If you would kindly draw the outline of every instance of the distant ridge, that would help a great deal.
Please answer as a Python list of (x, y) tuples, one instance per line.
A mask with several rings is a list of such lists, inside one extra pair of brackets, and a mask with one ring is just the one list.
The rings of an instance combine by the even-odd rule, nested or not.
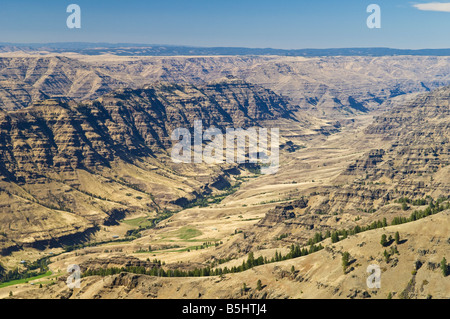
[(27, 52), (40, 51), (47, 51), (57, 53), (64, 53), (71, 52), (90, 55), (112, 54), (122, 56), (177, 56), (175, 55), (190, 56), (233, 55), (262, 55), (295, 56), (313, 57), (324, 56), (390, 56), (401, 55), (424, 56), (450, 56), (450, 48), (446, 49), (420, 49), (416, 50), (408, 49), (399, 49), (378, 47), (368, 48), (340, 48), (318, 49), (290, 49), (256, 48), (234, 47), (204, 47), (146, 44), (118, 43), (117, 44), (107, 43), (67, 42), (61, 43), (31, 43), (27, 44), (11, 43), (0, 43), (0, 52), (4, 52), (23, 51)]

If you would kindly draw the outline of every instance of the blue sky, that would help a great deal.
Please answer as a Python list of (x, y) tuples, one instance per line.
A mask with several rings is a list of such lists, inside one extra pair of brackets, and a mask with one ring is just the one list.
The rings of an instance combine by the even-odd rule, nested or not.
[[(69, 0), (1, 0), (0, 5), (0, 42), (93, 42), (167, 44), (201, 46), (235, 46), (290, 49), (346, 47), (385, 47), (417, 49), (422, 48), (450, 48), (450, 15), (445, 6), (441, 6), (435, 11), (425, 11), (430, 7), (415, 8), (414, 4), (425, 4), (433, 1), (374, 0), (370, 1), (356, 0), (312, 0), (308, 1), (300, 0), (166, 0), (160, 1), (116, 0)], [(79, 4), (82, 12), (81, 29), (67, 29), (66, 22), (68, 15), (65, 10), (70, 3)], [(365, 21), (369, 15), (366, 11), (367, 6), (372, 3), (378, 4), (381, 8), (381, 29), (368, 29)]]

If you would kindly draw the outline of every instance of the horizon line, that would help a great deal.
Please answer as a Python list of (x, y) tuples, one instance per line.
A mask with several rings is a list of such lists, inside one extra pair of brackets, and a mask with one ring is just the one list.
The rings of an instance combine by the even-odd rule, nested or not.
[(416, 49), (408, 48), (400, 48), (380, 46), (366, 46), (344, 47), (324, 47), (326, 48), (311, 47), (288, 49), (272, 47), (256, 47), (234, 46), (202, 46), (179, 44), (168, 44), (146, 43), (111, 42), (99, 42), (77, 41), (60, 41), (58, 42), (0, 42), (0, 46), (11, 45), (23, 46), (30, 45), (54, 45), (81, 44), (96, 45), (131, 46), (163, 47), (182, 47), (187, 48), (210, 49), (222, 48), (239, 49), (262, 50), (296, 51), (305, 50), (329, 50), (352, 49), (382, 49), (402, 51), (412, 51), (435, 50), (450, 50), (450, 47), (432, 48), (420, 48)]

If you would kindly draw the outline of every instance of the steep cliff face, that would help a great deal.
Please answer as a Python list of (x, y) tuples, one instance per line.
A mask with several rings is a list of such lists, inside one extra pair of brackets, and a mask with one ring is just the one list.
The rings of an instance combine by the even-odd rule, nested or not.
[(49, 98), (46, 94), (28, 84), (10, 80), (0, 80), (0, 109), (4, 109), (8, 110), (19, 109), (30, 105), (33, 101), (37, 100), (41, 100)]
[(79, 103), (71, 101), (65, 102), (52, 99), (34, 102), (28, 107), (12, 111), (0, 113), (0, 193), (2, 205), (0, 209), (1, 231), (7, 235), (1, 238), (4, 249), (18, 245), (38, 245), (51, 244), (59, 238), (72, 237), (131, 212), (151, 213), (168, 208), (176, 208), (177, 198), (192, 198), (217, 187), (227, 174), (222, 168), (205, 164), (177, 165), (170, 160), (171, 131), (179, 127), (192, 128), (195, 120), (201, 120), (205, 128), (212, 125), (221, 128), (260, 125), (261, 121), (289, 117), (293, 108), (282, 98), (269, 90), (234, 79), (225, 80), (201, 86), (158, 83), (138, 89), (122, 89), (111, 92), (95, 100)]
[(311, 114), (333, 118), (337, 115), (349, 115), (367, 112), (379, 108), (387, 99), (404, 94), (429, 91), (450, 84), (450, 59), (446, 57), (387, 56), (383, 57), (325, 57), (317, 58), (262, 56), (216, 56), (194, 57), (134, 57), (73, 55), (69, 57), (47, 54), (13, 55), (0, 57), (0, 109), (16, 109), (30, 104), (33, 99), (43, 95), (53, 98), (69, 98), (79, 100), (96, 98), (113, 90), (124, 87), (136, 88), (158, 81), (164, 81), (176, 83), (192, 83), (203, 85), (227, 76), (234, 76), (247, 82), (258, 84), (290, 99), (293, 104), (297, 104), (306, 109)]
[(74, 170), (80, 168), (94, 168), (98, 166), (108, 166), (115, 158), (130, 159), (136, 156), (149, 156), (155, 153), (164, 153), (171, 146), (170, 133), (177, 127), (193, 128), (195, 119), (202, 121), (204, 126), (215, 126), (223, 129), (227, 127), (246, 127), (250, 125), (258, 125), (259, 121), (290, 116), (290, 107), (285, 100), (268, 90), (237, 80), (233, 80), (200, 87), (162, 83), (138, 89), (125, 89), (117, 90), (91, 102), (81, 103), (70, 102), (66, 103), (54, 100), (47, 100), (36, 102), (26, 109), (0, 113), (1, 168), (3, 176), (18, 181), (23, 177), (20, 172), (27, 172), (34, 178), (38, 178), (38, 172), (50, 168), (61, 170)]
[(248, 238), (255, 238), (257, 243), (286, 234), (301, 241), (312, 238), (316, 232), (332, 231), (336, 229), (348, 229), (360, 225), (367, 225), (373, 222), (385, 218), (389, 221), (396, 216), (409, 216), (415, 210), (425, 209), (419, 201), (404, 208), (396, 200), (403, 198), (414, 200), (424, 199), (430, 196), (434, 199), (441, 197), (449, 197), (450, 189), (450, 86), (418, 96), (413, 102), (398, 105), (393, 109), (377, 117), (364, 133), (366, 138), (373, 138), (381, 143), (374, 148), (368, 151), (345, 169), (328, 185), (311, 189), (306, 197), (308, 203), (303, 207), (297, 207), (294, 201), (280, 205), (266, 213), (265, 217), (258, 223), (253, 235), (248, 234)]
[(124, 73), (138, 83), (160, 80), (181, 83), (206, 83), (228, 75), (232, 75), (251, 83), (259, 84), (291, 99), (292, 103), (305, 108), (311, 114), (331, 116), (332, 119), (336, 115), (362, 113), (380, 108), (381, 104), (388, 99), (400, 95), (417, 92), (426, 92), (450, 84), (450, 59), (446, 57), (385, 56), (381, 57), (320, 57), (315, 58), (263, 56), (175, 57), (120, 57), (104, 59), (97, 57), (79, 56), (83, 62), (90, 63), (102, 72), (119, 77)]
[(12, 110), (22, 108), (29, 105), (34, 101), (48, 97), (67, 99), (71, 98), (78, 99), (86, 99), (100, 96), (106, 92), (125, 84), (126, 83), (121, 81), (100, 72), (88, 64), (70, 58), (59, 56), (46, 56), (42, 57), (4, 57), (0, 58), (0, 108), (6, 110)]
[[(99, 123), (118, 123), (118, 131), (113, 134), (112, 138), (120, 138), (124, 136), (132, 136), (137, 140), (141, 141), (148, 147), (167, 147), (169, 143), (170, 132), (179, 127), (192, 128), (195, 120), (201, 120), (205, 127), (213, 126), (223, 129), (227, 127), (246, 127), (256, 125), (261, 121), (282, 118), (289, 118), (291, 112), (297, 108), (288, 104), (286, 100), (269, 90), (235, 79), (228, 79), (203, 86), (195, 86), (187, 84), (180, 85), (176, 84), (158, 83), (137, 90), (125, 89), (114, 91), (89, 104), (94, 108), (101, 108), (107, 113), (107, 118), (103, 119), (103, 114), (98, 110), (88, 116)], [(118, 140), (117, 142), (131, 147), (129, 140)]]
[(358, 203), (365, 209), (381, 206), (393, 199), (401, 197), (418, 198), (423, 198), (428, 195), (434, 198), (450, 195), (450, 119), (450, 88), (446, 87), (427, 94), (420, 95), (413, 101), (404, 105), (400, 105), (375, 119), (374, 123), (367, 128), (365, 133), (371, 136), (383, 137), (387, 144), (381, 149), (373, 149), (346, 169), (336, 180), (336, 184), (351, 183), (332, 193), (330, 205), (336, 209), (342, 208), (346, 209), (347, 205), (356, 207)]
[(366, 129), (366, 134), (374, 134), (383, 136), (390, 144), (385, 150), (381, 150), (382, 154), (372, 172), (369, 169), (369, 175), (373, 175), (373, 181), (386, 177), (399, 181), (410, 178), (414, 179), (421, 176), (427, 176), (429, 182), (432, 176), (438, 178), (449, 163), (450, 157), (450, 88), (446, 87), (427, 94), (422, 95), (412, 102), (398, 107), (383, 115), (376, 118), (374, 123)]

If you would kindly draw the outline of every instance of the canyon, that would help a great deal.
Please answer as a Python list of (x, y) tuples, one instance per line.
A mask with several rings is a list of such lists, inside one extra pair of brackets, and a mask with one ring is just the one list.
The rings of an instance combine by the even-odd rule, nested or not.
[[(36, 279), (24, 284), (0, 288), (0, 297), (8, 297), (10, 291), (18, 298), (385, 298), (449, 298), (450, 282), (439, 273), (437, 264), (449, 252), (450, 150), (450, 58), (443, 56), (322, 56), (318, 57), (254, 56), (129, 56), (23, 51), (0, 53), (0, 262), (5, 269), (14, 269), (22, 261), (45, 260), (51, 273), (46, 280)], [(280, 128), (280, 167), (276, 174), (262, 175), (258, 165), (229, 163), (214, 166), (206, 163), (177, 164), (171, 160), (171, 132), (178, 127), (193, 128), (195, 119), (220, 129), (257, 127)], [(128, 271), (100, 276), (100, 269), (139, 269), (173, 272), (228, 269), (245, 264), (251, 254), (268, 262), (240, 271), (212, 276), (161, 277)], [(384, 260), (380, 235), (398, 232), (406, 242), (395, 245), (399, 252)], [(382, 290), (366, 288), (366, 266), (375, 263), (382, 267)], [(69, 289), (65, 283), (67, 265), (79, 264), (84, 274), (81, 288)], [(269, 262), (274, 255), (287, 255), (296, 244), (310, 254)], [(340, 258), (347, 251), (353, 258), (351, 270), (343, 272)], [(254, 287), (259, 278), (264, 282), (262, 290)], [(334, 243), (329, 236), (336, 232), (340, 240)], [(251, 288), (242, 290), (242, 282)]]

